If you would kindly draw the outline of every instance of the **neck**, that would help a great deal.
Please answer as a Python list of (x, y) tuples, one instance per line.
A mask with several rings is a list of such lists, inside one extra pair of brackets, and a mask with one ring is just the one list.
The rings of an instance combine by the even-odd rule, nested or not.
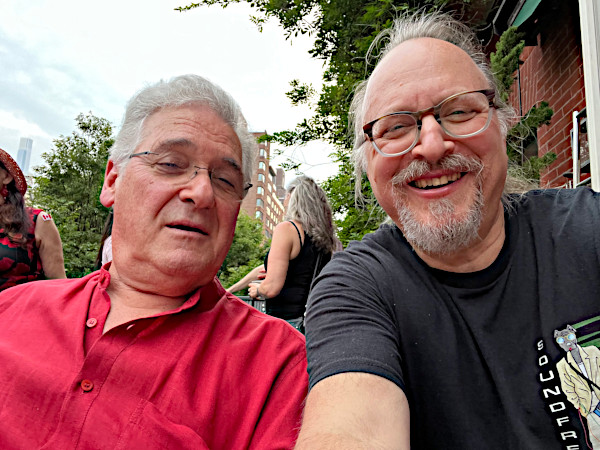
[(415, 247), (416, 254), (428, 265), (433, 268), (456, 273), (468, 273), (482, 270), (490, 266), (498, 256), (503, 246), (505, 239), (504, 213), (502, 207), (498, 211), (491, 224), (483, 234), (481, 228), (479, 233), (485, 235), (473, 245), (449, 254), (440, 255), (426, 253)]
[(164, 312), (173, 310), (179, 307), (187, 300), (187, 296), (181, 296), (171, 297), (143, 290), (121, 278), (114, 264), (111, 264), (109, 271), (111, 278), (110, 284), (106, 290), (110, 297), (111, 306), (106, 321), (103, 332), (105, 333), (111, 329), (122, 324), (133, 320), (152, 316)]

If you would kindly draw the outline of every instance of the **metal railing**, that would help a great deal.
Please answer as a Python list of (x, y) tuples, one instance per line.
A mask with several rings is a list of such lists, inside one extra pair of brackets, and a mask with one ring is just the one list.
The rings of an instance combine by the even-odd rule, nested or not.
[(263, 300), (254, 299), (249, 296), (238, 296), (241, 300), (260, 311), (261, 312), (265, 313), (266, 311), (265, 301)]

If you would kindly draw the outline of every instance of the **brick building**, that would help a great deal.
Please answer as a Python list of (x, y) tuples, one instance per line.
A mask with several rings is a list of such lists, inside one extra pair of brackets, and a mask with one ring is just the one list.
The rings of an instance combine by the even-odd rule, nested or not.
[[(240, 208), (250, 216), (258, 218), (263, 222), (263, 229), (267, 238), (271, 238), (275, 225), (282, 221), (284, 213), (283, 202), (285, 194), (285, 174), (282, 168), (273, 169), (270, 164), (270, 142), (259, 143), (259, 153), (257, 170), (252, 179), (252, 185)], [(266, 132), (255, 132), (254, 135), (257, 139)]]
[[(547, 101), (554, 112), (550, 125), (541, 126), (537, 132), (537, 142), (525, 151), (526, 156), (537, 155), (542, 156), (549, 152), (556, 154), (558, 159), (541, 172), (540, 186), (545, 187), (573, 187), (573, 171), (581, 171), (580, 180), (588, 179), (595, 155), (590, 156), (590, 146), (588, 136), (588, 124), (585, 119), (586, 109), (586, 97), (582, 40), (587, 38), (588, 29), (582, 30), (580, 24), (580, 5), (586, 1), (536, 0), (503, 0), (495, 11), (491, 24), (497, 37), (511, 25), (526, 33), (526, 46), (521, 56), (522, 64), (516, 74), (510, 101), (517, 111), (526, 114), (530, 108), (542, 101)], [(573, 167), (572, 131), (575, 127), (580, 143), (575, 153), (579, 152), (579, 167)], [(574, 127), (573, 112), (579, 112), (579, 124)], [(593, 58), (589, 58), (587, 64), (593, 66)]]

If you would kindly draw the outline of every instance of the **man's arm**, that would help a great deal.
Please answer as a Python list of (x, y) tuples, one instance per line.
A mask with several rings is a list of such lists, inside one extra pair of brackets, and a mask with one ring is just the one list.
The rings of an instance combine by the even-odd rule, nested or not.
[(364, 373), (352, 372), (330, 376), (317, 383), (308, 395), (300, 434), (295, 450), (357, 449), (381, 450), (388, 449), (410, 449), (410, 438), (409, 407), (405, 394), (396, 384), (380, 376)]

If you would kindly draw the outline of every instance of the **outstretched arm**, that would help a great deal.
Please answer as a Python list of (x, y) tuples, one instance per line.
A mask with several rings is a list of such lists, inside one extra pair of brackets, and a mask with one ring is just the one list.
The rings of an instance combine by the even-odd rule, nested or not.
[(246, 275), (243, 278), (227, 289), (228, 292), (233, 293), (237, 292), (247, 287), (251, 281), (257, 280), (262, 269), (264, 272), (264, 265), (261, 264), (253, 269)]
[(310, 392), (307, 398), (301, 430), (295, 450), (358, 449), (381, 450), (394, 449), (410, 449), (410, 440), (409, 407), (405, 394), (396, 384), (379, 376), (365, 373), (354, 372), (333, 375), (318, 382)]

